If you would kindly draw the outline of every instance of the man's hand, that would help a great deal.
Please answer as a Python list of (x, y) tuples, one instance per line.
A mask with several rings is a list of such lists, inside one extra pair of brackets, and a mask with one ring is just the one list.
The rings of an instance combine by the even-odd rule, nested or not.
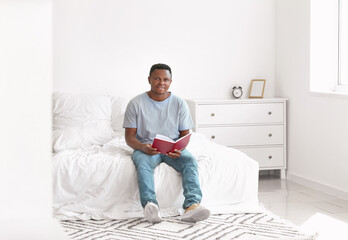
[(136, 137), (137, 128), (126, 128), (125, 131), (125, 138), (127, 145), (136, 150), (139, 150), (150, 156), (160, 153), (157, 149), (154, 148), (153, 149), (151, 144), (144, 144), (139, 141)]
[(181, 155), (181, 150), (179, 150), (175, 149), (174, 152), (171, 152), (167, 154), (166, 155), (174, 159), (176, 159), (180, 157)]
[(152, 156), (160, 153), (156, 148), (152, 148), (152, 145), (150, 144), (144, 144), (143, 147), (142, 151), (146, 154)]

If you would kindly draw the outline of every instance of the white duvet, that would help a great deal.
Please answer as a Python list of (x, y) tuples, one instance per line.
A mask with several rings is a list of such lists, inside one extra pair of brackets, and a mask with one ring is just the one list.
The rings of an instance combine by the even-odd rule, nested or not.
[[(123, 136), (119, 135), (103, 146), (96, 145), (83, 148), (64, 150), (54, 154), (52, 162), (53, 182), (53, 205), (55, 217), (62, 220), (71, 219), (112, 219), (134, 217), (143, 217), (143, 211), (140, 204), (136, 173), (131, 157), (133, 150), (126, 145)], [(196, 158), (198, 163), (200, 181), (203, 194), (202, 205), (210, 209), (212, 213), (245, 212), (257, 212), (262, 211), (258, 204), (258, 163), (240, 151), (210, 142), (204, 136), (194, 132), (187, 148)], [(155, 170), (155, 187), (162, 217), (177, 215), (182, 213), (182, 204), (184, 200), (182, 189), (181, 175), (169, 166), (162, 162)]]

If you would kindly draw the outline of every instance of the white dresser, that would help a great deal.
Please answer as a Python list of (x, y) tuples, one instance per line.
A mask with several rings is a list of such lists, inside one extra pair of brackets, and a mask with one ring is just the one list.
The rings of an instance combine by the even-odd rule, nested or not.
[(260, 170), (280, 170), (281, 178), (285, 178), (286, 162), (286, 99), (280, 98), (266, 98), (264, 99), (248, 99), (226, 100), (213, 100), (191, 99), (186, 100), (189, 106), (195, 125), (194, 131), (204, 134), (214, 142), (238, 149), (242, 151), (252, 158), (258, 161), (260, 166)]

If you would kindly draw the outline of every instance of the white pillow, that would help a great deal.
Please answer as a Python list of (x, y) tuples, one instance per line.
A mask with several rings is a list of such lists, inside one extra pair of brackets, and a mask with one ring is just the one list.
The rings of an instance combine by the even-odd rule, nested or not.
[(53, 97), (53, 151), (58, 152), (67, 149), (72, 149), (82, 147), (87, 147), (93, 145), (102, 145), (110, 141), (115, 135), (111, 125), (111, 112), (113, 100), (113, 97), (105, 95), (83, 94), (71, 94), (54, 92)]
[(124, 133), (123, 123), (124, 119), (125, 111), (129, 102), (132, 99), (130, 98), (124, 97), (120, 97), (116, 98), (115, 96), (112, 109), (112, 126), (117, 135), (123, 135)]

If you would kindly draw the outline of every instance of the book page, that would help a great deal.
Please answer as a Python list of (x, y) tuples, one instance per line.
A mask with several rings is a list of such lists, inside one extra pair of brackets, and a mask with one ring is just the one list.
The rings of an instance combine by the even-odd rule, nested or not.
[(164, 136), (165, 135), (156, 134), (155, 138), (165, 141), (171, 142), (174, 143), (174, 141), (168, 137)]

